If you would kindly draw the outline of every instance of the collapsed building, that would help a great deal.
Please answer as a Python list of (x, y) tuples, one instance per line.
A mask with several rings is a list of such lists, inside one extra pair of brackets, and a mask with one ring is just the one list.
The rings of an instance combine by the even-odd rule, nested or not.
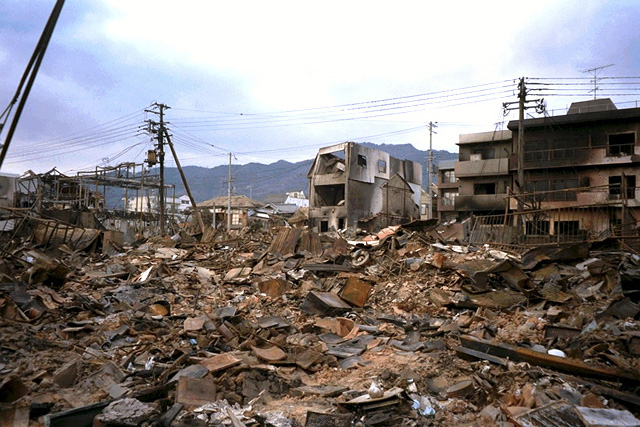
[(420, 217), (420, 203), (422, 178), (422, 168), (420, 164), (409, 160), (399, 160), (380, 150), (368, 147), (352, 142), (347, 142), (320, 149), (308, 173), (310, 184), (309, 209), (309, 224), (315, 230), (321, 232), (336, 230), (361, 228), (373, 230), (386, 226), (404, 223)]

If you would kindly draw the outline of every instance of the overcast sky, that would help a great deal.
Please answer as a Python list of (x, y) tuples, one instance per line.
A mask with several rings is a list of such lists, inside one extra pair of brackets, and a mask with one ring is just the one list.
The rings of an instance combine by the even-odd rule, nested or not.
[[(228, 161), (227, 151), (235, 153), (237, 163), (311, 159), (319, 147), (348, 140), (395, 144), (410, 143), (421, 150), (429, 147), (428, 121), (438, 122), (433, 147), (455, 152), (459, 134), (490, 130), (516, 116), (502, 117), (502, 103), (516, 101), (516, 78), (529, 77), (532, 90), (555, 84), (545, 97), (548, 110), (566, 109), (570, 102), (589, 99), (589, 69), (614, 64), (600, 71), (600, 77), (640, 77), (640, 1), (462, 1), (452, 2), (300, 1), (223, 1), (67, 0), (2, 169), (7, 172), (46, 171), (55, 166), (64, 171), (143, 159), (143, 153), (154, 145), (138, 126), (154, 116), (144, 112), (154, 101), (171, 106), (166, 115), (182, 163), (211, 167)], [(0, 0), (0, 112), (10, 101), (55, 2), (51, 0)], [(611, 97), (620, 107), (631, 107), (640, 96), (640, 80), (630, 80), (631, 86)], [(559, 82), (588, 83), (563, 92)], [(533, 90), (528, 99), (538, 97)]]

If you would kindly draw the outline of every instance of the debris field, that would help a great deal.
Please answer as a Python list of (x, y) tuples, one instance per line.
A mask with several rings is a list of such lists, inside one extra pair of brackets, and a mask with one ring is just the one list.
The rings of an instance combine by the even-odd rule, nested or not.
[(519, 253), (443, 240), (431, 225), (420, 223), (386, 228), (374, 235), (317, 234), (305, 228), (283, 227), (217, 235), (202, 243), (183, 231), (173, 236), (142, 238), (129, 245), (104, 237), (73, 249), (67, 244), (41, 244), (34, 235), (16, 236), (4, 246), (0, 266), (0, 426), (554, 426), (640, 426), (640, 255), (612, 240), (541, 247)]

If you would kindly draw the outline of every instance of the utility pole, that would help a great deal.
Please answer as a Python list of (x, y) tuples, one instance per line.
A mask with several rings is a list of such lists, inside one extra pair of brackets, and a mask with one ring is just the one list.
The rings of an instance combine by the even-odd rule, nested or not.
[(247, 185), (249, 186), (245, 187), (249, 189), (249, 198), (252, 199), (252, 191), (253, 185)]
[(151, 127), (157, 124), (158, 128), (154, 131), (157, 133), (158, 147), (158, 154), (160, 169), (159, 209), (160, 225), (160, 231), (161, 235), (165, 235), (165, 206), (164, 171), (164, 137), (165, 133), (164, 110), (171, 108), (164, 104), (153, 103), (152, 108), (158, 108), (159, 112), (154, 109), (146, 110), (144, 111), (159, 115), (159, 123), (149, 121), (151, 132)]
[(429, 140), (429, 152), (427, 162), (428, 187), (427, 191), (428, 197), (428, 209), (427, 218), (432, 219), (433, 206), (432, 181), (433, 165), (433, 161), (432, 138), (434, 133), (438, 134), (434, 130), (437, 126), (437, 122), (432, 122), (430, 121), (428, 126), (430, 139)]
[(228, 190), (227, 223), (227, 232), (230, 232), (231, 228), (231, 199), (232, 181), (232, 177), (231, 173), (232, 169), (232, 154), (230, 151), (229, 156), (229, 160), (228, 183)]
[(205, 226), (201, 214), (191, 193), (189, 185), (178, 158), (175, 149), (168, 133), (165, 128), (165, 130), (167, 141), (175, 161), (183, 182), (186, 191), (194, 210), (194, 214), (198, 223), (202, 233), (206, 232), (205, 231)]
[[(518, 87), (518, 108), (519, 113), (518, 126), (518, 139), (516, 148), (517, 152), (517, 187), (519, 196), (517, 210), (520, 214), (524, 209), (524, 202), (522, 196), (525, 192), (524, 167), (525, 153), (524, 144), (524, 109), (535, 108), (537, 113), (543, 113), (545, 110), (544, 99), (526, 100), (527, 93), (525, 77), (520, 77)], [(504, 113), (506, 115), (507, 111), (515, 109), (508, 107), (516, 102), (510, 102), (508, 103), (503, 103)], [(532, 103), (535, 102), (535, 105), (527, 105), (527, 103)], [(518, 222), (519, 227), (522, 222)]]

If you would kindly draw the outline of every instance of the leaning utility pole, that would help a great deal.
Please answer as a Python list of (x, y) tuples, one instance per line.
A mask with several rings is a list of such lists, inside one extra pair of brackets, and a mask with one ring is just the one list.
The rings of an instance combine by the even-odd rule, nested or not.
[(169, 135), (165, 128), (165, 133), (167, 141), (175, 161), (183, 182), (186, 191), (194, 210), (194, 214), (198, 223), (202, 233), (206, 232), (205, 231), (205, 226), (201, 216), (201, 214), (191, 193), (189, 185), (180, 163), (174, 147)]
[[(157, 132), (158, 148), (158, 154), (160, 169), (159, 210), (160, 222), (160, 232), (163, 236), (165, 232), (165, 202), (164, 179), (164, 137), (165, 133), (164, 110), (171, 108), (164, 104), (153, 103), (152, 107), (157, 107), (159, 111), (152, 109), (144, 111), (159, 115), (159, 120)], [(151, 125), (156, 123), (150, 122)]]
[(428, 186), (427, 190), (428, 198), (428, 208), (427, 219), (432, 219), (433, 205), (432, 183), (433, 163), (432, 137), (435, 132), (436, 133), (433, 129), (437, 127), (437, 122), (429, 122), (429, 134), (430, 138), (429, 141), (429, 151), (427, 163)]
[(15, 104), (18, 104), (16, 111), (12, 118), (10, 126), (4, 141), (0, 147), (0, 167), (2, 166), (10, 144), (18, 124), (21, 115), (34, 83), (58, 19), (64, 4), (64, 0), (57, 0), (28, 64), (23, 74), (12, 101), (0, 115), (0, 134), (7, 121)]

